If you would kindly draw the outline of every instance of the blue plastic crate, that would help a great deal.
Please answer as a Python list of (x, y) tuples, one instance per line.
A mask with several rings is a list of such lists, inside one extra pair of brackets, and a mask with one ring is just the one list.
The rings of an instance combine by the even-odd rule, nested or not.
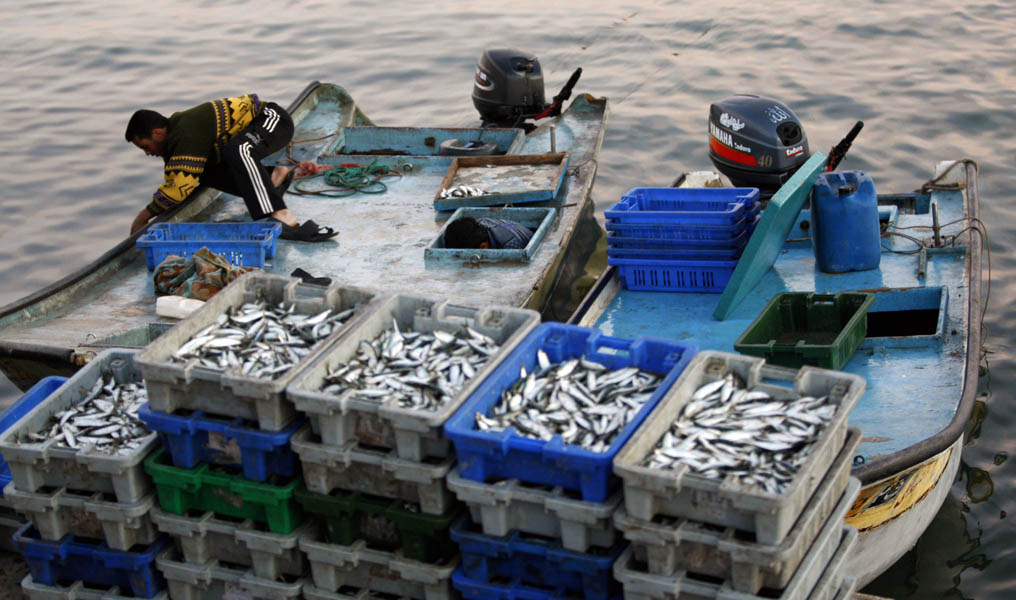
[(138, 410), (138, 416), (148, 428), (158, 433), (163, 445), (169, 452), (174, 466), (190, 469), (203, 462), (224, 466), (242, 467), (244, 478), (263, 483), (272, 475), (289, 478), (299, 474), (297, 457), (290, 447), (290, 438), (307, 420), (302, 418), (295, 420), (282, 430), (273, 432), (260, 430), (252, 423), (240, 418), (215, 416), (196, 411), (185, 414), (171, 414), (153, 410), (147, 403)]
[(606, 219), (622, 223), (633, 224), (731, 225), (745, 218), (752, 218), (760, 214), (759, 192), (757, 188), (637, 188), (631, 191), (604, 213)]
[(458, 544), (461, 555), (461, 568), (465, 576), (476, 581), (515, 581), (525, 586), (546, 589), (559, 596), (581, 598), (585, 600), (606, 600), (617, 595), (621, 588), (612, 577), (612, 565), (627, 545), (623, 540), (608, 548), (582, 553), (564, 549), (560, 542), (525, 535), (515, 531), (501, 537), (487, 536), (465, 516), (453, 522), (449, 530), (450, 538)]
[(735, 260), (715, 261), (670, 260), (652, 259), (618, 258), (608, 256), (608, 265), (616, 266), (622, 285), (628, 290), (722, 293), (739, 261)]
[(618, 237), (652, 239), (679, 241), (729, 241), (747, 232), (749, 237), (760, 219), (760, 215), (751, 218), (745, 217), (735, 223), (724, 225), (703, 225), (672, 223), (659, 224), (625, 223), (607, 220), (604, 226), (608, 233)]
[(277, 239), (281, 232), (281, 223), (265, 221), (234, 223), (154, 223), (136, 242), (137, 247), (145, 252), (147, 268), (151, 271), (169, 255), (188, 257), (204, 247), (214, 253), (225, 257), (233, 265), (263, 268), (265, 260), (274, 256)]
[(714, 239), (678, 239), (631, 237), (612, 232), (607, 235), (607, 249), (613, 248), (632, 249), (685, 249), (689, 250), (718, 248), (722, 249), (731, 248), (743, 248), (747, 243), (754, 228), (744, 228), (734, 237)]
[[(461, 595), (466, 600), (568, 600), (581, 599), (583, 596), (562, 595), (548, 589), (527, 586), (517, 580), (501, 583), (490, 583), (474, 579), (467, 576), (461, 566), (452, 573), (452, 585)], [(609, 600), (622, 600), (623, 592), (619, 591), (609, 597)]]
[[(57, 376), (49, 376), (42, 379), (15, 401), (0, 414), (0, 433), (5, 431), (62, 385), (69, 378)], [(0, 456), (0, 497), (3, 497), (3, 490), (12, 479), (9, 467), (4, 459)]]
[[(694, 344), (642, 336), (633, 340), (607, 336), (597, 329), (550, 322), (537, 326), (474, 391), (455, 414), (445, 423), (445, 435), (454, 443), (461, 477), (482, 482), (497, 478), (516, 478), (524, 482), (557, 486), (578, 491), (584, 501), (603, 502), (620, 483), (612, 471), (611, 463), (615, 455), (678, 377), (698, 349)], [(663, 375), (663, 381), (639, 412), (623, 427), (605, 452), (594, 452), (578, 446), (565, 444), (560, 436), (544, 441), (520, 436), (512, 426), (500, 431), (481, 431), (476, 426), (475, 413), (487, 414), (499, 400), (501, 393), (515, 383), (523, 365), (529, 373), (538, 370), (537, 354), (542, 348), (552, 363), (558, 363), (581, 356), (614, 369), (633, 366)]]
[(701, 248), (697, 249), (675, 248), (623, 248), (613, 247), (608, 245), (607, 252), (608, 257), (653, 260), (692, 260), (697, 261), (734, 260), (738, 259), (743, 251), (745, 243), (738, 246), (727, 248)]
[(162, 536), (155, 542), (135, 551), (114, 551), (102, 542), (90, 543), (68, 535), (58, 541), (42, 540), (32, 524), (28, 522), (13, 535), (14, 546), (26, 559), (34, 582), (46, 585), (64, 585), (77, 581), (87, 584), (106, 586), (118, 586), (122, 589), (130, 589), (134, 596), (151, 599), (166, 587), (161, 574), (156, 568), (155, 561), (158, 555), (171, 546), (171, 539), (167, 536)]

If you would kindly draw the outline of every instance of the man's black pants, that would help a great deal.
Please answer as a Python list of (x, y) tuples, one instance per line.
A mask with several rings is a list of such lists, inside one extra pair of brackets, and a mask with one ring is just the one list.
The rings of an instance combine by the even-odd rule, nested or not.
[(285, 202), (271, 181), (271, 169), (261, 164), (261, 160), (285, 147), (292, 139), (294, 132), (294, 124), (289, 114), (274, 102), (267, 102), (261, 114), (247, 127), (236, 135), (224, 148), (220, 165), (206, 171), (202, 178), (202, 182), (221, 191), (242, 197), (253, 220), (258, 220), (286, 207)]

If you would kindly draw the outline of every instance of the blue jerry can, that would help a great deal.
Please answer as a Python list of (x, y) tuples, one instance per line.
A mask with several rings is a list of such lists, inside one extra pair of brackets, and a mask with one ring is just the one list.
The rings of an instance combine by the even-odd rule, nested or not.
[(821, 271), (829, 273), (868, 270), (879, 266), (881, 249), (877, 199), (874, 184), (870, 176), (862, 171), (825, 172), (819, 175), (812, 191), (812, 223), (811, 234), (816, 263)]

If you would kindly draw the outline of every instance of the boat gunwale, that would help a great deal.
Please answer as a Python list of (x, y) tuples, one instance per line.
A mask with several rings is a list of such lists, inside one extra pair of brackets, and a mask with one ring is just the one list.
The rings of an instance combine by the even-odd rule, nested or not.
[[(865, 485), (869, 485), (918, 465), (949, 449), (964, 432), (971, 416), (978, 387), (981, 340), (981, 255), (983, 251), (983, 239), (973, 231), (967, 231), (968, 266), (967, 307), (968, 332), (966, 340), (966, 361), (963, 385), (960, 401), (949, 424), (937, 433), (901, 450), (853, 467), (851, 473)], [(601, 275), (583, 298), (567, 322), (576, 325), (593, 306), (599, 296), (617, 276), (617, 267), (609, 266)], [(967, 219), (979, 218), (979, 199), (977, 187), (977, 167), (967, 162), (965, 168), (966, 187), (965, 191)], [(678, 178), (676, 185), (683, 179)]]

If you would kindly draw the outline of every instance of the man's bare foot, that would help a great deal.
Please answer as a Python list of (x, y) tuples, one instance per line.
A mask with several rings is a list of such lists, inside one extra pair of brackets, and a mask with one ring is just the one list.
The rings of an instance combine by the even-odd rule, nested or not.
[(271, 179), (272, 185), (276, 188), (278, 188), (285, 178), (287, 174), (291, 171), (291, 167), (287, 167), (280, 165), (275, 167), (271, 175)]
[(269, 215), (270, 217), (282, 222), (289, 226), (294, 227), (299, 225), (298, 221), (288, 208), (276, 211)]

